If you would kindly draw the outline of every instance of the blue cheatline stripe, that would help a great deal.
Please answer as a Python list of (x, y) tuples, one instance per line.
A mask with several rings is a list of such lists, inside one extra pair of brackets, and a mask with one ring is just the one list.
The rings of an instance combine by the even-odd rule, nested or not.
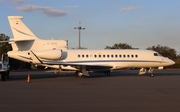
[(49, 61), (45, 60), (42, 62), (46, 62), (49, 63), (47, 62), (52, 63), (50, 62), (63, 63), (61, 64), (66, 63), (89, 63), (102, 62), (164, 62), (162, 61), (157, 61), (143, 60), (90, 60), (76, 61)]
[(84, 60), (80, 61), (67, 61), (65, 62), (72, 63), (70, 62), (75, 63), (79, 63), (84, 62), (82, 63), (91, 62), (159, 62), (161, 61), (156, 61), (142, 60)]

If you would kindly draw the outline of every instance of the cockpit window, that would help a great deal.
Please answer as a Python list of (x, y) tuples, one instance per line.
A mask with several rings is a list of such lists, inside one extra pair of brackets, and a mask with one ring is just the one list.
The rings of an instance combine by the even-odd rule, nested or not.
[(154, 53), (154, 56), (158, 56), (158, 53)]
[(163, 56), (162, 55), (158, 53), (159, 56)]

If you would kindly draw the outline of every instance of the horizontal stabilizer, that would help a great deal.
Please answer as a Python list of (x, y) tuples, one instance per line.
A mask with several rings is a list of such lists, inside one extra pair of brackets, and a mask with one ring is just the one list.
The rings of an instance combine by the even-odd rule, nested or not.
[(11, 39), (10, 42), (14, 42), (27, 41), (34, 41), (36, 39)]
[(14, 39), (9, 39), (11, 40), (4, 41), (0, 41), (0, 43), (9, 42), (16, 42), (29, 41), (34, 41), (36, 39), (18, 39), (20, 40)]

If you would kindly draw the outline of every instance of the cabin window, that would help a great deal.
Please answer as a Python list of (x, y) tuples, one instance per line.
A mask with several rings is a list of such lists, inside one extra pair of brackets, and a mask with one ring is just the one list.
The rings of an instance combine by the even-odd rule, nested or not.
[(90, 57), (88, 56), (90, 55), (86, 55), (86, 58)]
[(128, 59), (130, 56), (131, 55), (127, 55)]
[(103, 59), (104, 58), (107, 56), (103, 55)]
[(114, 56), (115, 55), (111, 55), (112, 59)]
[(127, 55), (123, 55), (124, 59), (126, 56)]
[(118, 56), (119, 55), (115, 55), (116, 59)]
[(106, 56), (109, 58), (109, 55)]
[(154, 53), (154, 56), (158, 56), (158, 53)]
[(99, 58), (101, 58), (101, 55), (99, 55)]
[(80, 58), (80, 55), (78, 55), (78, 58)]
[(134, 55), (131, 55), (132, 58), (134, 58)]
[(138, 55), (135, 55), (136, 58), (138, 58)]
[(98, 55), (94, 55), (95, 59), (97, 56)]
[(84, 55), (82, 55), (82, 58), (84, 58)]
[(119, 55), (120, 59), (122, 56), (123, 55)]

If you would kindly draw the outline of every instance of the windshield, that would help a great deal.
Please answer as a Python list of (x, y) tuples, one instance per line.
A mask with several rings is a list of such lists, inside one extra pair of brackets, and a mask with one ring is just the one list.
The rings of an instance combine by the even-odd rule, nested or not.
[(159, 56), (158, 53), (154, 53), (154, 56)]
[(154, 56), (162, 56), (162, 55), (158, 53), (154, 53)]

